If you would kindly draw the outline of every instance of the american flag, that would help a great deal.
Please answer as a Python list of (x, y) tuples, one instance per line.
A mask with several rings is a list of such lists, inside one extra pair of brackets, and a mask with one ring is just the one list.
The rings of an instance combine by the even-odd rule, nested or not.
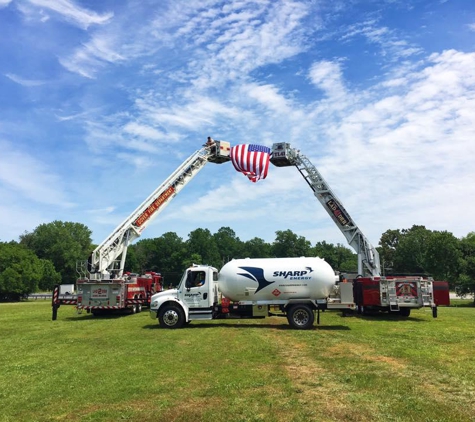
[(237, 171), (241, 172), (249, 178), (252, 182), (256, 182), (260, 179), (265, 179), (268, 171), (270, 158), (270, 148), (264, 146), (249, 144), (240, 144), (242, 145), (237, 145), (231, 148), (231, 159), (234, 166)]

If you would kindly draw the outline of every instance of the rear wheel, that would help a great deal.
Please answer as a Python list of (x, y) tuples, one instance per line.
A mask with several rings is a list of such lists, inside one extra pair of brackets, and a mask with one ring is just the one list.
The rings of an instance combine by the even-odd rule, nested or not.
[(185, 316), (183, 310), (176, 306), (172, 305), (168, 305), (163, 308), (159, 313), (159, 322), (161, 327), (166, 328), (172, 328), (170, 329), (180, 328), (184, 325), (185, 321)]
[(312, 309), (307, 305), (293, 305), (290, 309), (287, 315), (288, 321), (291, 326), (296, 329), (308, 329), (312, 327), (314, 322), (314, 313)]
[(399, 311), (399, 315), (401, 315), (403, 317), (409, 317), (410, 315), (411, 309), (409, 308), (400, 308)]

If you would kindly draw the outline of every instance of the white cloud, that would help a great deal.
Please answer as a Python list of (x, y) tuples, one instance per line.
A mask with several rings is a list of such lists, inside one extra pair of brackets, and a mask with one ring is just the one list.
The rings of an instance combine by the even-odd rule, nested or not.
[(84, 29), (88, 29), (89, 26), (94, 25), (102, 25), (108, 22), (113, 17), (113, 13), (106, 13), (102, 15), (96, 13), (90, 10), (81, 7), (77, 5), (72, 1), (68, 0), (28, 0), (29, 3), (34, 6), (47, 9), (56, 13), (68, 21)]
[(300, 23), (310, 12), (309, 7), (301, 2), (293, 1), (285, 1), (235, 2), (223, 8), (222, 2), (215, 0), (204, 2), (169, 3), (158, 13), (158, 17), (150, 20), (150, 15), (145, 15), (138, 30), (132, 33), (122, 27), (129, 24), (127, 16), (116, 16), (114, 23), (93, 34), (91, 40), (80, 47), (72, 55), (60, 57), (61, 64), (69, 70), (88, 78), (94, 78), (97, 72), (109, 64), (127, 61), (158, 54), (156, 60), (167, 60), (166, 56), (161, 57), (160, 50), (172, 49), (176, 46), (183, 50), (184, 57), (180, 62), (180, 71), (174, 73), (175, 80), (193, 84), (194, 88), (202, 90), (222, 86), (227, 82), (248, 76), (249, 72), (267, 63), (278, 63), (305, 50), (305, 29)]
[(371, 19), (360, 23), (353, 24), (347, 27), (344, 34), (341, 36), (340, 40), (344, 42), (351, 42), (355, 37), (362, 36), (366, 38), (369, 43), (381, 46), (380, 47), (380, 54), (384, 56), (390, 61), (397, 61), (412, 56), (420, 54), (423, 52), (422, 48), (403, 39), (396, 31), (384, 26), (378, 26), (378, 20), (374, 19)]
[[(374, 227), (389, 228), (406, 228), (414, 224), (433, 224), (430, 228), (442, 230), (449, 226), (457, 228), (462, 227), (454, 205), (450, 206), (444, 202), (453, 204), (465, 198), (475, 197), (475, 187), (467, 180), (475, 180), (475, 171), (471, 162), (475, 154), (475, 117), (471, 111), (475, 108), (475, 78), (472, 70), (475, 66), (475, 53), (447, 51), (439, 54), (433, 54), (415, 72), (406, 74), (403, 91), (390, 81), (358, 95), (358, 101), (350, 105), (341, 121), (326, 122), (327, 128), (322, 132), (327, 135), (328, 147), (322, 168), (333, 180), (346, 181), (341, 186), (342, 197), (350, 210), (356, 209), (370, 232), (374, 232)], [(379, 234), (375, 233), (370, 238), (377, 239)], [(451, 213), (443, 213), (450, 208), (454, 208)], [(463, 235), (454, 229), (456, 235)]]
[(13, 0), (0, 0), (0, 8), (8, 6), (12, 1)]
[(47, 82), (48, 81), (38, 80), (25, 79), (13, 74), (8, 73), (4, 75), (14, 82), (23, 86), (28, 87), (40, 86), (46, 84)]
[(323, 60), (324, 61), (317, 62), (312, 65), (309, 72), (309, 77), (312, 83), (323, 91), (328, 97), (340, 97), (344, 95), (346, 91), (344, 85), (340, 63)]
[(278, 63), (305, 50), (304, 37), (304, 31), (300, 24), (301, 20), (310, 12), (303, 3), (290, 1), (279, 1), (271, 3), (264, 2), (259, 5), (264, 7), (253, 11), (252, 16), (244, 13), (233, 15), (233, 23), (230, 25), (227, 19), (214, 21), (213, 24), (220, 34), (214, 41), (206, 46), (213, 54), (207, 54), (200, 60), (203, 71), (193, 82), (195, 87), (199, 89), (220, 86), (227, 81), (235, 81), (247, 76), (251, 71), (261, 66), (272, 63)]
[(59, 58), (60, 63), (67, 69), (72, 72), (77, 73), (87, 78), (93, 79), (98, 71), (103, 68), (108, 64), (120, 62), (125, 60), (124, 56), (115, 51), (115, 44), (116, 42), (113, 36), (103, 35), (96, 34), (93, 39), (82, 46), (76, 49), (74, 53), (68, 56)]
[(14, 148), (10, 143), (0, 140), (1, 159), (0, 174), (0, 180), (6, 188), (18, 192), (22, 197), (31, 201), (43, 204), (50, 204), (62, 207), (69, 207), (73, 205), (67, 201), (63, 192), (63, 186), (60, 177), (55, 174), (42, 162), (38, 160), (31, 155)]
[(92, 214), (99, 215), (110, 214), (115, 211), (115, 207), (113, 206), (109, 206), (109, 207), (97, 209), (90, 209), (86, 210), (87, 213)]
[[(181, 128), (185, 128), (191, 130), (199, 130), (200, 128), (214, 126), (219, 118), (224, 117), (231, 119), (238, 117), (241, 110), (225, 104), (216, 99), (204, 96), (188, 97), (187, 102), (174, 104), (167, 101), (161, 106), (161, 98), (149, 97), (145, 97), (136, 101), (138, 110), (145, 121), (151, 121), (155, 124), (165, 128), (169, 138), (171, 133)], [(178, 139), (175, 135), (173, 139)]]
[(167, 136), (163, 132), (159, 131), (152, 127), (145, 125), (139, 124), (135, 122), (128, 122), (124, 127), (124, 132), (140, 137), (153, 140), (163, 140)]
[(276, 113), (280, 114), (287, 113), (291, 113), (292, 109), (291, 105), (287, 99), (283, 96), (275, 86), (267, 84), (266, 85), (248, 84), (249, 85), (244, 85), (242, 89), (249, 97), (266, 106), (266, 108)]

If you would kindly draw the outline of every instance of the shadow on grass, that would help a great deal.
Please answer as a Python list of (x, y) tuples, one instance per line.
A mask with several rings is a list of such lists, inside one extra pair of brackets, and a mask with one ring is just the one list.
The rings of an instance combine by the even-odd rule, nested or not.
[(117, 313), (115, 314), (109, 314), (95, 315), (97, 316), (90, 314), (84, 315), (80, 315), (73, 317), (66, 317), (65, 319), (69, 321), (73, 321), (78, 322), (82, 321), (99, 320), (115, 319), (122, 318), (130, 315), (128, 314), (123, 314)]
[[(240, 328), (244, 329), (253, 328), (266, 329), (289, 330), (295, 330), (287, 324), (266, 324), (252, 323), (248, 324), (230, 323), (202, 323), (195, 321), (185, 325), (182, 329), (213, 329), (225, 327), (230, 328)], [(346, 326), (341, 325), (333, 326), (321, 326), (315, 325), (310, 329), (304, 331), (317, 331), (321, 330), (330, 331), (337, 331), (350, 330), (350, 328)], [(157, 324), (149, 324), (142, 327), (145, 329), (165, 329), (167, 328), (162, 328)]]
[(397, 313), (381, 313), (376, 312), (372, 313), (359, 314), (355, 311), (356, 312), (347, 312), (349, 311), (341, 313), (340, 316), (342, 318), (357, 318), (362, 320), (375, 321), (402, 321), (421, 322), (425, 322), (426, 320), (422, 318), (415, 317), (413, 316), (405, 317)]
[(356, 317), (363, 320), (374, 321), (376, 322), (381, 321), (393, 321), (406, 322), (404, 321), (411, 322), (419, 322), (417, 323), (425, 322), (429, 322), (425, 319), (414, 317), (404, 317), (399, 315), (387, 314), (376, 314), (374, 315), (356, 315)]

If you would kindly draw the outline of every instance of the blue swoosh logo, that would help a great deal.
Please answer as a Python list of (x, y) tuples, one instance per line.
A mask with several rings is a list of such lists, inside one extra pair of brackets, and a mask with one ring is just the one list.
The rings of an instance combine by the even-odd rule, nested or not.
[(266, 280), (264, 276), (264, 272), (262, 268), (252, 267), (238, 267), (241, 269), (245, 271), (247, 271), (247, 273), (239, 273), (237, 274), (248, 278), (258, 283), (258, 287), (255, 293), (257, 293), (261, 290), (273, 283), (275, 282)]

